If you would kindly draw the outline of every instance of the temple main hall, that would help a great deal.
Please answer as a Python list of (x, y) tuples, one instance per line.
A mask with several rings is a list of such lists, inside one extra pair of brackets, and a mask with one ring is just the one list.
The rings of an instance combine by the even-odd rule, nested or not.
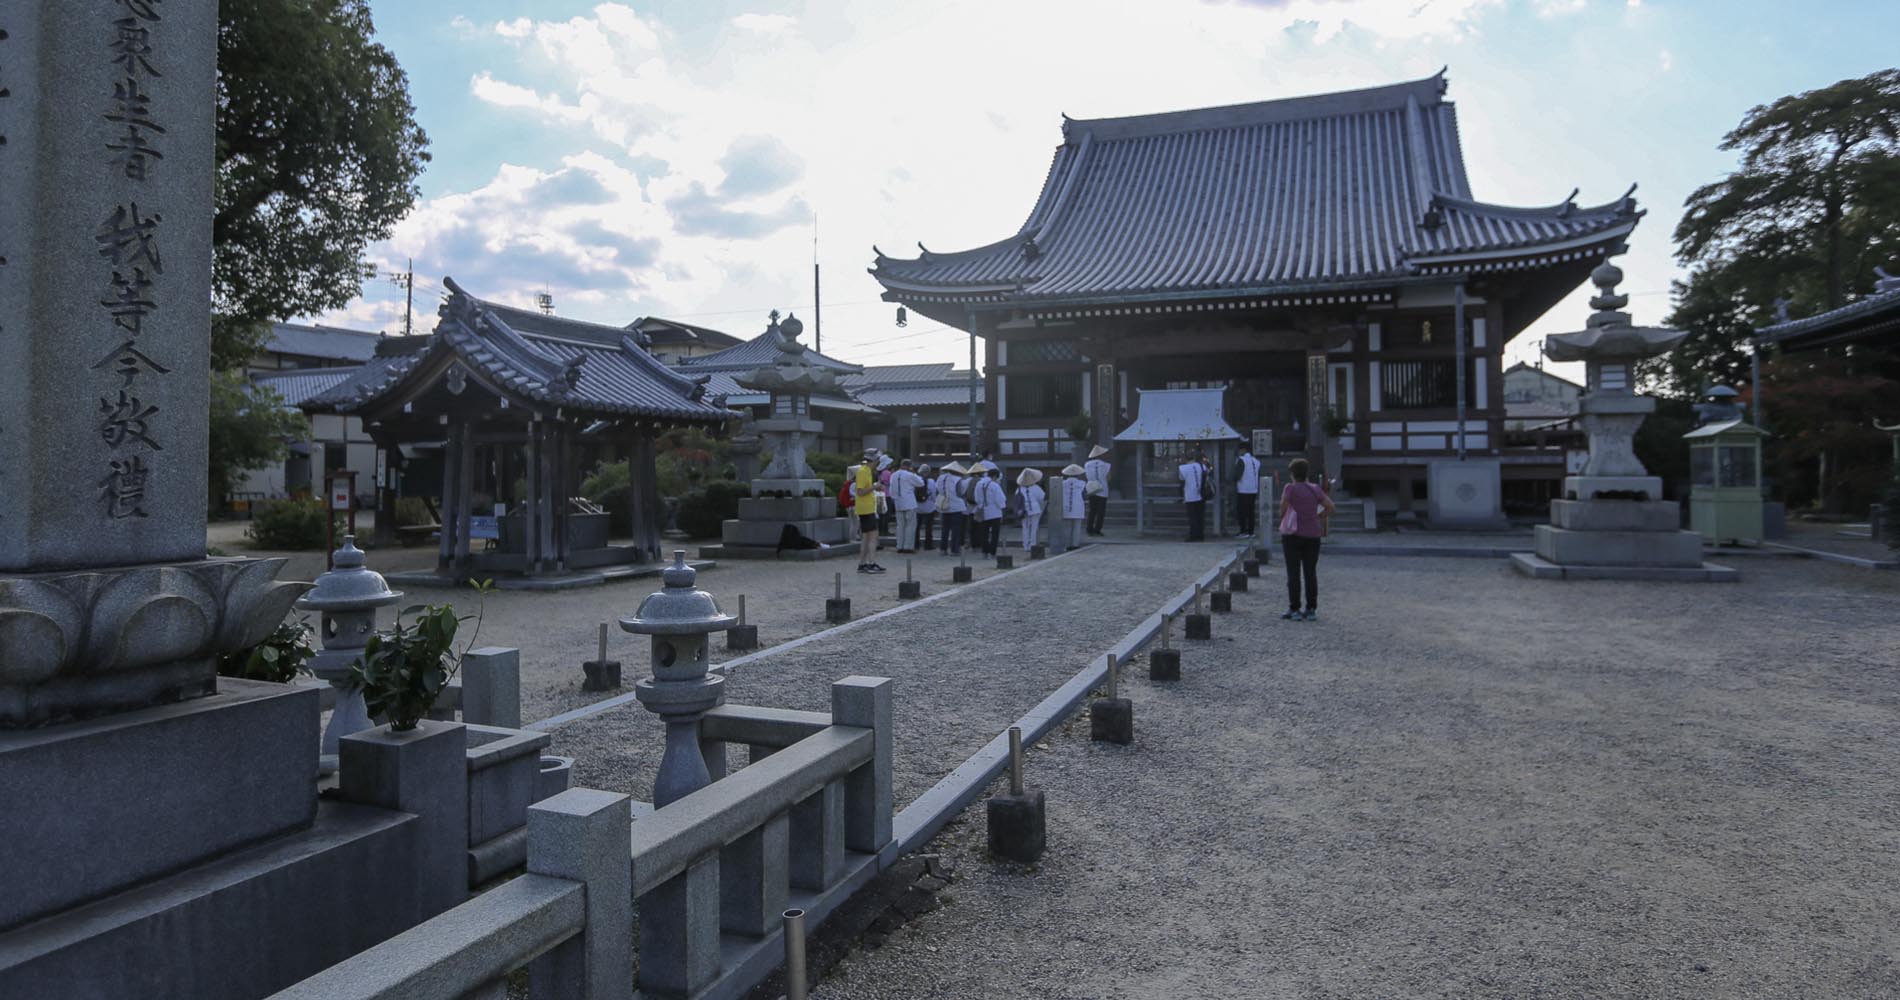
[[(1087, 413), (1094, 441), (1108, 442), (1135, 417), (1139, 389), (1223, 387), (1225, 417), (1273, 466), (1303, 455), (1384, 513), (1424, 511), (1432, 466), (1461, 458), (1491, 471), (1506, 504), (1535, 504), (1566, 473), (1564, 448), (1506, 435), (1501, 360), (1506, 345), (1622, 247), (1642, 215), (1630, 194), (1593, 206), (1577, 205), (1575, 194), (1543, 207), (1511, 207), (1477, 200), (1469, 185), (1446, 75), (1362, 90), (1131, 117), (1063, 120), (1061, 141), (1033, 209), (1015, 234), (977, 248), (901, 259), (878, 252), (872, 272), (887, 299), (982, 339), (986, 389), (978, 438), (1006, 466), (1064, 464), (1074, 450), (1070, 426)], [(1135, 495), (1133, 445), (1122, 445), (1114, 492)], [(1145, 466), (1164, 489), (1170, 447), (1157, 443)]]

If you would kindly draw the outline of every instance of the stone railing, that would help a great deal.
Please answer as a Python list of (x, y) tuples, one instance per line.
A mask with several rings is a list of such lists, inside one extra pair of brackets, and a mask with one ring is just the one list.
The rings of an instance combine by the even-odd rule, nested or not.
[[(644, 997), (713, 998), (741, 996), (777, 966), (783, 946), (780, 916), (790, 906), (804, 909), (810, 922), (821, 921), (892, 858), (891, 680), (851, 676), (833, 684), (831, 715), (725, 705), (706, 714), (699, 747), (716, 781), (633, 822), (633, 804), (625, 796), (576, 788), (534, 805), (528, 810), (527, 873), (276, 995), (279, 1000), (498, 997), (509, 973), (527, 967), (532, 997), (624, 1000), (634, 987), (627, 951), (636, 907), (640, 915), (638, 985)], [(747, 744), (750, 764), (727, 775), (727, 743)]]

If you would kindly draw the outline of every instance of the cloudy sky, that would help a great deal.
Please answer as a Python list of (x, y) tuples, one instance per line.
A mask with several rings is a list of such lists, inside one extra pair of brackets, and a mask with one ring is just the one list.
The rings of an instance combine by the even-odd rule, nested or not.
[[(415, 259), (418, 326), (431, 325), (444, 273), (479, 295), (527, 305), (545, 288), (562, 314), (618, 324), (652, 313), (752, 335), (773, 307), (810, 317), (814, 218), (822, 266), (825, 352), (870, 365), (964, 358), (965, 337), (921, 319), (901, 331), (866, 273), (873, 243), (898, 256), (979, 245), (1013, 234), (1034, 200), (1059, 137), (1060, 116), (1104, 117), (1269, 99), (1422, 78), (1447, 65), (1474, 193), (1487, 201), (1541, 206), (1580, 188), (1584, 205), (1615, 199), (1633, 182), (1648, 213), (1622, 263), (1638, 321), (1659, 321), (1667, 309), (1671, 232), (1687, 192), (1733, 166), (1716, 144), (1751, 106), (1893, 64), (1900, 3), (1765, 0), (886, 0), (582, 2), (567, 0), (372, 0), (380, 39), (400, 58), (433, 153), (417, 209), (372, 256), (390, 268)], [(377, 280), (356, 303), (319, 320), (366, 329), (401, 330), (402, 291)], [(1536, 334), (1578, 328), (1587, 310), (1582, 289), (1513, 343), (1513, 355), (1529, 356)]]

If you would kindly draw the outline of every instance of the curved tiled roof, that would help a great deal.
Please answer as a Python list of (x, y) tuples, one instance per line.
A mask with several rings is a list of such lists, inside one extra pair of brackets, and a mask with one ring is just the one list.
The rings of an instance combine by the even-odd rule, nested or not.
[(1874, 293), (1839, 308), (1808, 317), (1780, 322), (1760, 329), (1756, 336), (1764, 343), (1814, 342), (1817, 347), (1820, 343), (1854, 339), (1876, 333), (1900, 328), (1900, 279), (1886, 279), (1879, 284), (1885, 286), (1892, 280), (1892, 286), (1882, 289), (1879, 285)]
[(253, 373), (252, 378), (254, 383), (271, 389), (277, 393), (285, 407), (294, 409), (306, 400), (335, 387), (352, 377), (359, 371), (359, 367), (296, 369)]
[(441, 319), (425, 346), (400, 354), (377, 354), (347, 381), (306, 400), (305, 409), (343, 413), (364, 409), (405, 384), (413, 374), (428, 368), (427, 360), (448, 351), (500, 389), (526, 400), (600, 416), (636, 416), (699, 423), (722, 422), (731, 415), (716, 399), (706, 399), (703, 381), (673, 370), (636, 344), (626, 330), (501, 306), (470, 296), (450, 279), (443, 280), (450, 293), (440, 312)]
[[(680, 369), (707, 371), (746, 371), (777, 363), (779, 355), (778, 341), (775, 334), (769, 329), (764, 333), (730, 348), (702, 355), (679, 359), (675, 364)], [(814, 366), (842, 373), (859, 373), (863, 367), (826, 356), (807, 348), (807, 353)]]
[(1463, 162), (1453, 105), (1443, 99), (1446, 82), (1443, 75), (1381, 88), (1235, 106), (1114, 119), (1068, 120), (1042, 193), (1021, 230), (1007, 239), (970, 250), (900, 259), (879, 254), (871, 271), (895, 301), (1061, 301), (1186, 292), (1243, 294), (1386, 281), (1422, 272), (1516, 267), (1601, 253), (1627, 235), (1640, 216), (1630, 195), (1604, 205), (1579, 208), (1571, 199), (1543, 208), (1502, 207), (1473, 200)]

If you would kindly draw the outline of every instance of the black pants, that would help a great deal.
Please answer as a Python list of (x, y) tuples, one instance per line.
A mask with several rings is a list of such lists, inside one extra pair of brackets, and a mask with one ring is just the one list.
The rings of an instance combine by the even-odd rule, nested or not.
[(1203, 541), (1205, 536), (1205, 524), (1206, 504), (1205, 500), (1187, 501), (1186, 506), (1189, 533), (1187, 541)]
[(944, 524), (940, 550), (953, 555), (962, 553), (967, 513), (946, 511), (942, 513)]
[(1107, 500), (1106, 493), (1086, 496), (1087, 517), (1085, 527), (1086, 535), (1103, 535)]
[(937, 516), (936, 512), (917, 514), (919, 548), (924, 551), (928, 551), (935, 547), (933, 543), (934, 528)]
[(1317, 573), (1316, 569), (1321, 545), (1320, 538), (1292, 535), (1282, 535), (1284, 560), (1286, 567), (1290, 610), (1301, 611), (1301, 580), (1303, 576), (1305, 585), (1305, 610), (1316, 610), (1318, 597)]
[(1257, 526), (1257, 493), (1237, 493), (1237, 512), (1239, 532), (1243, 535), (1251, 535), (1255, 533)]
[(985, 555), (993, 557), (997, 554), (1001, 534), (1002, 517), (984, 520), (976, 523), (976, 531), (972, 546), (981, 550)]

